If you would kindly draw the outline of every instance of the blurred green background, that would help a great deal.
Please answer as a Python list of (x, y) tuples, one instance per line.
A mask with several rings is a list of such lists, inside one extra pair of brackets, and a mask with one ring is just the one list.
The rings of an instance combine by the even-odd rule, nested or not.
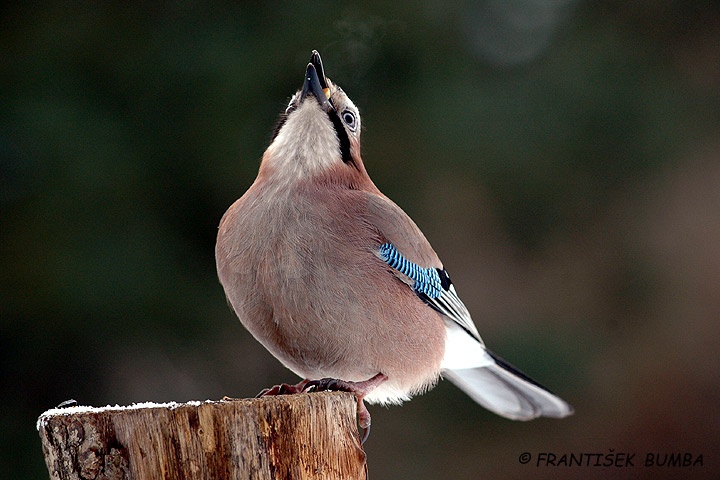
[[(149, 401), (182, 401), (253, 395), (266, 385), (296, 380), (245, 331), (227, 306), (213, 266), (216, 228), (223, 211), (251, 185), (278, 114), (301, 82), (312, 48), (321, 51), (328, 75), (345, 89), (363, 112), (363, 158), (376, 184), (415, 219), (440, 255), (490, 347), (574, 404), (577, 413), (569, 419), (512, 423), (483, 410), (447, 382), (402, 407), (371, 407), (374, 429), (366, 448), (371, 478), (718, 478), (720, 423), (720, 5), (709, 1), (492, 0), (481, 2), (367, 2), (351, 5), (328, 2), (137, 2), (50, 2), (1, 6), (0, 71), (0, 479), (48, 478), (34, 421), (44, 411), (71, 397), (92, 406)], [(611, 453), (636, 452), (635, 468), (544, 468), (517, 462), (522, 452)], [(642, 468), (645, 452), (704, 454), (703, 468)]]

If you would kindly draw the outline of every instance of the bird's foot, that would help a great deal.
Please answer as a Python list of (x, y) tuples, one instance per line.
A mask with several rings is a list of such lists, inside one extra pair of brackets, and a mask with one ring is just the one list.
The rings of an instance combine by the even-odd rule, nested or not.
[(256, 398), (267, 396), (283, 395), (292, 394), (303, 393), (306, 389), (306, 385), (310, 382), (307, 379), (293, 385), (289, 384), (284, 384), (276, 385), (272, 387), (264, 389), (256, 395)]
[(324, 378), (318, 380), (306, 381), (302, 391), (342, 391), (352, 393), (357, 397), (358, 425), (364, 430), (361, 442), (363, 445), (369, 436), (371, 423), (371, 417), (364, 403), (364, 397), (389, 378), (381, 373), (367, 380), (360, 382), (345, 381), (333, 378)]

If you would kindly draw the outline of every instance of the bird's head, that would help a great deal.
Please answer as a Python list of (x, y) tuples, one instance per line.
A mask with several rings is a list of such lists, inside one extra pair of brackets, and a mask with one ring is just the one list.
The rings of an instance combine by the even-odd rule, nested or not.
[(279, 120), (270, 145), (264, 155), (261, 171), (289, 179), (311, 178), (333, 172), (342, 176), (362, 174), (366, 175), (360, 156), (360, 139), (361, 121), (359, 111), (341, 88), (326, 77), (320, 56), (317, 51), (312, 51), (311, 62), (307, 65), (303, 86), (292, 97), (287, 107)]

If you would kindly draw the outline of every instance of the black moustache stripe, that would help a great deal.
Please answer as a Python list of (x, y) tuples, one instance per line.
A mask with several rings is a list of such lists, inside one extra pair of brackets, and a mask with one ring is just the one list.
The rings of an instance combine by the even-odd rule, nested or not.
[(340, 143), (341, 154), (343, 162), (347, 164), (354, 163), (350, 151), (350, 141), (344, 125), (337, 112), (333, 109), (327, 113), (333, 125)]

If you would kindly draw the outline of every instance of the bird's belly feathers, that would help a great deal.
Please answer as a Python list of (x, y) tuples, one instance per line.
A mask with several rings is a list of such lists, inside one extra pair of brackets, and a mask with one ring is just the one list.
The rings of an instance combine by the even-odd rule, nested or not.
[[(218, 272), (228, 298), (241, 322), (273, 355), (294, 372), (305, 378), (333, 377), (354, 381), (366, 380), (378, 373), (384, 373), (390, 379), (368, 396), (367, 401), (398, 402), (433, 384), (437, 379), (444, 350), (445, 330), (442, 318), (395, 277), (375, 252), (380, 243), (371, 227), (362, 223), (358, 212), (329, 215), (329, 208), (338, 209), (341, 205), (308, 204), (302, 197), (296, 197), (283, 206), (266, 202), (255, 202), (267, 208), (253, 210), (243, 198), (230, 208), (221, 224), (217, 242)], [(224, 228), (225, 224), (234, 224), (232, 232)]]

